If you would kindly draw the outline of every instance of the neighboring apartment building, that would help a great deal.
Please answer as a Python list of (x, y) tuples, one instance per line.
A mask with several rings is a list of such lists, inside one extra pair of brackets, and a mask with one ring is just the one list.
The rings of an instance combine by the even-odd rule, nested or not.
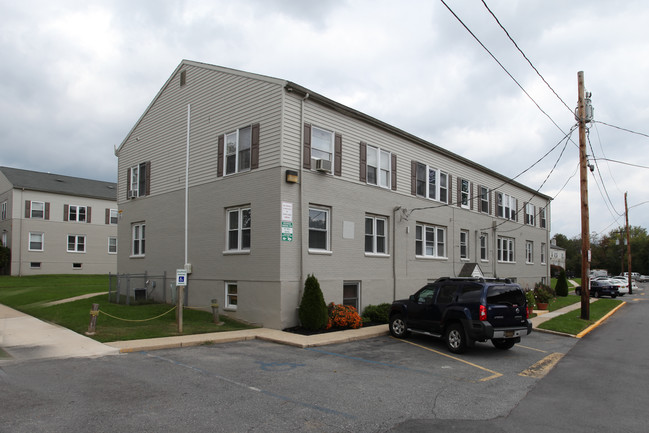
[(118, 215), (116, 199), (116, 184), (112, 183), (5, 167), (0, 167), (0, 228), (2, 245), (10, 248), (11, 254), (10, 275), (67, 274), (79, 273), (88, 274), (106, 274), (116, 272), (117, 254), (117, 229)]
[(566, 250), (563, 248), (556, 245), (555, 239), (551, 239), (550, 246), (550, 265), (558, 266), (565, 270), (566, 268)]
[(549, 280), (548, 254), (550, 213), (550, 198), (476, 163), (288, 81), (191, 61), (182, 61), (115, 152), (118, 157), (118, 203), (120, 208), (118, 273), (175, 274), (177, 269), (188, 269), (188, 305), (205, 305), (217, 298), (223, 312), (237, 318), (279, 329), (297, 324), (297, 312), (307, 274), (314, 274), (319, 281), (326, 301), (354, 305), (358, 309), (404, 297), (437, 277), (458, 275), (466, 263), (475, 264), (485, 277), (515, 277), (523, 286)]

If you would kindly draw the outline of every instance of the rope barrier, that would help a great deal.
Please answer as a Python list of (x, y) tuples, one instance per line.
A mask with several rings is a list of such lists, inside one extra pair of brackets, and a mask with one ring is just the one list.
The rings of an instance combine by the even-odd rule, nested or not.
[(176, 305), (174, 307), (164, 313), (161, 314), (152, 318), (146, 319), (126, 319), (117, 317), (110, 314), (102, 310), (98, 310), (97, 313), (101, 313), (105, 315), (114, 319), (123, 321), (128, 322), (144, 322), (154, 320), (159, 318), (167, 314), (176, 309)]

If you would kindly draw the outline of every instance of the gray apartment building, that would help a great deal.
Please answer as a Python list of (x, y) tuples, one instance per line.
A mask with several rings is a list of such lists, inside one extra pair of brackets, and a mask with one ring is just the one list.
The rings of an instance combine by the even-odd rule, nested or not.
[(0, 167), (0, 229), (2, 246), (10, 249), (11, 257), (9, 273), (16, 276), (47, 274), (102, 274), (115, 273), (117, 266), (117, 232), (118, 212), (116, 198), (117, 185), (114, 183), (6, 167)]
[[(550, 198), (485, 167), (399, 129), (286, 80), (186, 60), (181, 62), (114, 153), (118, 156), (118, 203), (120, 211), (118, 273), (175, 275), (177, 269), (187, 269), (187, 305), (202, 306), (217, 298), (223, 314), (276, 329), (295, 325), (305, 279), (310, 273), (318, 277), (326, 302), (345, 303), (362, 308), (409, 295), (427, 282), (443, 276), (478, 275), (514, 278), (525, 287), (549, 279)], [(170, 299), (166, 287), (153, 293), (160, 299)]]

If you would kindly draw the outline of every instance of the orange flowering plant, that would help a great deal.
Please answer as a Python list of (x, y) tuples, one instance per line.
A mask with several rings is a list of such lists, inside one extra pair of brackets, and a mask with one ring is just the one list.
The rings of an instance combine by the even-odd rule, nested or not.
[(362, 320), (356, 309), (352, 306), (331, 303), (328, 305), (329, 319), (325, 329), (338, 328), (349, 328), (356, 329), (362, 327)]

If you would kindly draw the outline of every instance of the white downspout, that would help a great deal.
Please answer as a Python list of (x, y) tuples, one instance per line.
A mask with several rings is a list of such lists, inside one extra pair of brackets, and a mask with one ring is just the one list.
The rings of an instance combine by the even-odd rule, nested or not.
[[(299, 164), (300, 170), (299, 183), (300, 219), (300, 279), (300, 286), (303, 284), (306, 278), (304, 273), (305, 240), (303, 222), (304, 210), (304, 194), (303, 190), (304, 174), (304, 110), (305, 102), (309, 97), (309, 93), (306, 93), (301, 102), (300, 125), (300, 159)], [(298, 299), (298, 306), (301, 300)]]

